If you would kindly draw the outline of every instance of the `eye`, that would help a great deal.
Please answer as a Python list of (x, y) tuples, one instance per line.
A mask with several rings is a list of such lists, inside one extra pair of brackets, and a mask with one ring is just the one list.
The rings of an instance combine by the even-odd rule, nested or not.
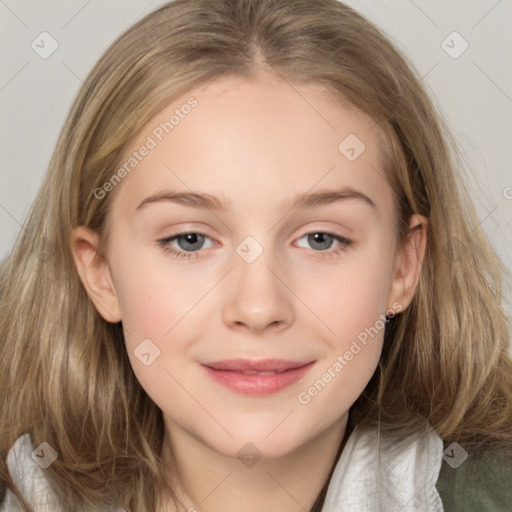
[[(204, 241), (212, 239), (205, 234), (197, 232), (187, 232), (175, 235), (159, 240), (158, 241), (158, 245), (163, 248), (164, 251), (172, 254), (176, 257), (189, 259), (193, 257), (198, 257), (198, 254), (193, 254), (203, 248)], [(172, 244), (177, 244), (177, 246)]]
[[(340, 235), (322, 231), (308, 233), (298, 240), (298, 241), (305, 239), (315, 252), (325, 252), (330, 255), (334, 254), (338, 254), (347, 249), (352, 243), (352, 241)], [(334, 249), (330, 250), (337, 241), (337, 245)], [(304, 247), (304, 245), (299, 244), (299, 246)]]
[[(208, 240), (213, 241), (210, 237), (203, 233), (197, 232), (184, 232), (157, 241), (158, 245), (167, 253), (172, 254), (175, 258), (186, 259), (195, 258), (199, 257), (200, 250), (205, 248), (204, 243)], [(315, 253), (326, 253), (314, 257), (322, 257), (336, 255), (346, 250), (352, 243), (352, 241), (340, 235), (322, 231), (308, 233), (298, 240), (306, 239), (307, 243), (311, 245)], [(331, 247), (337, 242), (334, 249)], [(215, 245), (211, 243), (210, 247)], [(304, 246), (299, 243), (299, 246)]]

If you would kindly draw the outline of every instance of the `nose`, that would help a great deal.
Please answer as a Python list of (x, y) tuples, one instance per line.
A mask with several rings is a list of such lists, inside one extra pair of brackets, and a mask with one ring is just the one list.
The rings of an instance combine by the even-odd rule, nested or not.
[(256, 334), (268, 331), (278, 332), (287, 328), (293, 321), (294, 314), (292, 300), (294, 295), (287, 286), (284, 271), (268, 251), (264, 251), (262, 255), (254, 262), (248, 263), (244, 261), (235, 254), (235, 267), (226, 281), (225, 298), (223, 309), (223, 319), (226, 325), (233, 329), (241, 331), (248, 330)]

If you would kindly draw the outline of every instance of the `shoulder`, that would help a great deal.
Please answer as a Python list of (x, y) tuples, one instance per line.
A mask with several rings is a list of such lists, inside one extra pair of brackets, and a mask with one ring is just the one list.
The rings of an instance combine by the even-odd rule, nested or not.
[[(48, 444), (43, 443), (34, 449), (29, 433), (18, 438), (9, 451), (6, 460), (8, 470), (15, 484), (23, 497), (32, 507), (35, 512), (58, 512), (62, 509), (45, 473), (46, 469), (58, 455)], [(13, 492), (9, 488), (3, 500), (0, 504), (0, 512), (23, 512), (23, 508)], [(116, 505), (115, 509), (112, 504), (108, 510), (116, 512), (127, 512), (124, 508)]]
[[(56, 500), (48, 481), (44, 473), (44, 467), (48, 459), (44, 453), (44, 447), (41, 447), (38, 452), (34, 450), (32, 444), (29, 434), (24, 434), (18, 438), (9, 451), (6, 460), (7, 465), (10, 475), (23, 497), (33, 506), (35, 510), (46, 510), (45, 507), (50, 511), (51, 507), (56, 507)], [(22, 511), (22, 508), (14, 493), (8, 488), (2, 505), (6, 511)], [(36, 458), (37, 454), (41, 457)], [(40, 458), (41, 462), (37, 463)]]
[(370, 510), (413, 512), (430, 512), (443, 510), (441, 500), (435, 487), (441, 464), (443, 445), (441, 438), (430, 428), (420, 429), (408, 435), (398, 432), (393, 433), (381, 431), (377, 428), (362, 428), (356, 427), (349, 437), (337, 462), (329, 482), (323, 506), (322, 512), (332, 512), (344, 509), (357, 511)]
[(436, 486), (443, 503), (445, 512), (510, 512), (512, 505), (512, 447), (507, 449), (500, 449), (496, 448), (481, 450), (477, 452), (467, 451), (457, 443), (448, 443), (444, 443), (443, 461)]

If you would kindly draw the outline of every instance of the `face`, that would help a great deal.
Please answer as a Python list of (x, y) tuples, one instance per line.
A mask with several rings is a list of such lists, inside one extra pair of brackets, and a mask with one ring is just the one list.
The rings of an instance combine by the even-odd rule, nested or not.
[(360, 113), (340, 105), (316, 86), (292, 86), (270, 75), (260, 74), (256, 79), (223, 78), (197, 88), (174, 101), (147, 124), (134, 141), (121, 166), (132, 156), (138, 161), (112, 191), (107, 266), (89, 271), (78, 256), (81, 276), (101, 314), (109, 321), (122, 320), (129, 359), (140, 384), (162, 411), (169, 436), (185, 433), (219, 453), (234, 456), (246, 442), (252, 442), (267, 457), (278, 457), (296, 449), (345, 419), (350, 407), (363, 390), (377, 367), (381, 352), (386, 314), (403, 310), (411, 300), (418, 244), (409, 251), (398, 249), (394, 233), (393, 193), (384, 178), (380, 134), (373, 122)]

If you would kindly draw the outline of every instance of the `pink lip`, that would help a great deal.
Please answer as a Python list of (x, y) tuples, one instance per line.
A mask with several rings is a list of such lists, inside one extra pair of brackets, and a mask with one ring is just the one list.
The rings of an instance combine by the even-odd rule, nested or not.
[[(219, 383), (237, 392), (248, 395), (268, 395), (276, 392), (299, 381), (312, 367), (315, 361), (308, 362), (292, 361), (274, 359), (260, 360), (233, 359), (202, 364), (210, 376)], [(244, 375), (243, 372), (277, 372), (272, 374), (264, 374), (256, 373), (252, 375)]]

